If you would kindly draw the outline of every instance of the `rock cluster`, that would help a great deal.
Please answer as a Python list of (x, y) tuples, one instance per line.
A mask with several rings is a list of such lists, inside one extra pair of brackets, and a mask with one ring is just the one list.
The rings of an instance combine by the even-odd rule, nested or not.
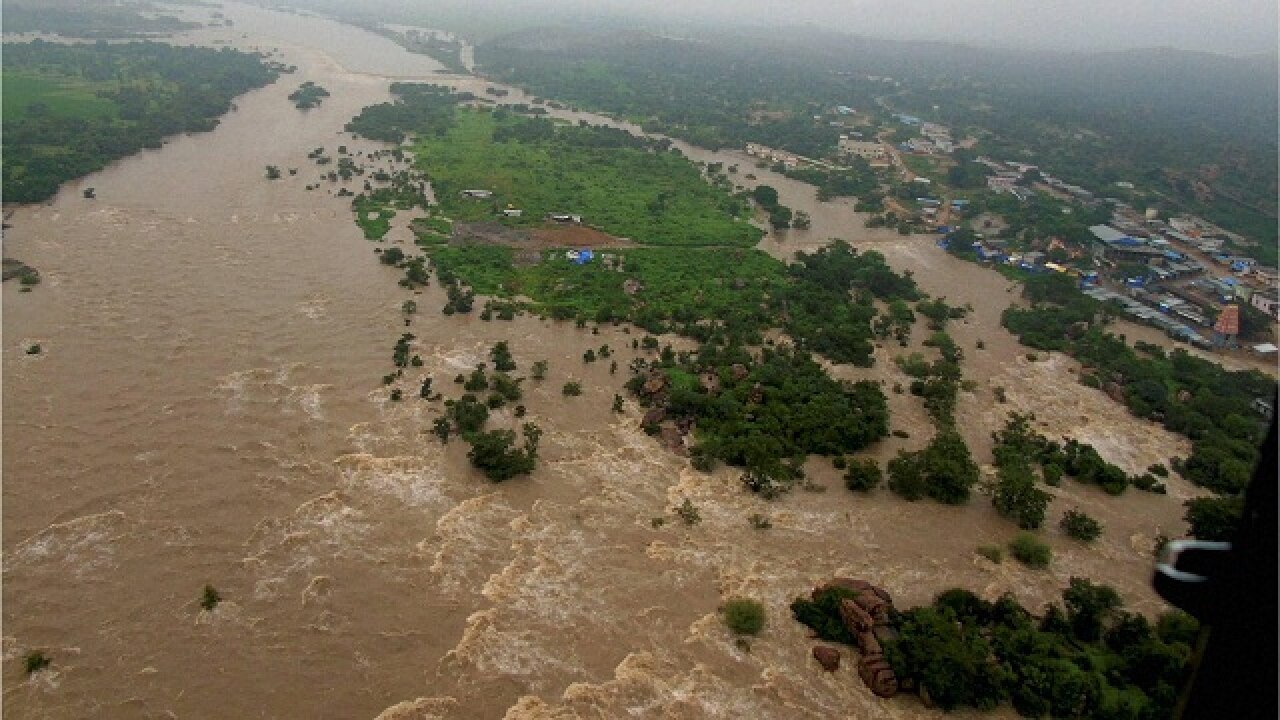
[[(841, 620), (847, 631), (855, 638), (861, 657), (858, 663), (859, 676), (875, 695), (884, 698), (893, 697), (900, 688), (895, 674), (884, 656), (882, 642), (893, 638), (895, 633), (889, 625), (889, 618), (893, 600), (886, 591), (865, 581), (849, 578), (839, 577), (813, 590), (812, 597), (816, 599), (820, 593), (833, 588), (839, 588), (852, 592), (854, 596), (841, 600), (838, 610)], [(814, 650), (814, 655), (828, 672), (834, 670), (819, 656), (819, 652), (831, 649), (817, 646)], [(834, 665), (838, 668), (838, 652)]]

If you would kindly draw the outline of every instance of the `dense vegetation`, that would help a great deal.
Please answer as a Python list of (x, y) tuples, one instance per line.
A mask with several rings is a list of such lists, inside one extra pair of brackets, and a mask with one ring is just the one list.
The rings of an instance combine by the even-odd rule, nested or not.
[[(38, 32), (80, 38), (135, 38), (184, 31), (199, 26), (195, 23), (184, 22), (173, 16), (155, 13), (155, 6), (138, 4), (132, 6), (111, 4), (58, 7), (28, 5), (21, 1), (4, 3), (4, 33)], [(140, 10), (150, 11), (145, 15)]]
[(454, 123), (456, 104), (475, 98), (469, 93), (455, 94), (448, 87), (419, 83), (398, 83), (391, 84), (391, 92), (395, 99), (390, 103), (382, 103), (364, 108), (361, 113), (346, 124), (346, 130), (356, 135), (391, 143), (401, 143), (412, 134), (421, 134), (429, 132), (437, 136), (443, 136)]
[[(1040, 617), (1033, 616), (1008, 594), (991, 603), (961, 588), (940, 593), (932, 604), (893, 614), (891, 622), (899, 636), (885, 643), (885, 653), (900, 681), (913, 688), (945, 711), (967, 706), (987, 710), (1008, 702), (1023, 717), (1122, 718), (1156, 718), (1170, 716), (1199, 629), (1195, 620), (1180, 612), (1165, 613), (1153, 624), (1142, 615), (1125, 611), (1120, 597), (1112, 588), (1074, 577), (1062, 594), (1062, 604), (1050, 603)], [(791, 606), (794, 616), (827, 641), (853, 644), (838, 615), (838, 602), (850, 591), (833, 587), (812, 600), (800, 597)]]
[(721, 324), (730, 335), (747, 335), (771, 324), (768, 312), (761, 307), (785, 284), (785, 266), (759, 250), (749, 249), (689, 248), (632, 248), (609, 251), (597, 261), (580, 265), (564, 257), (563, 253), (550, 253), (537, 264), (515, 264), (513, 249), (499, 246), (463, 245), (429, 249), (440, 279), (447, 282), (458, 278), (480, 294), (498, 296), (524, 295), (535, 301), (535, 308), (561, 318), (579, 318), (600, 322), (628, 320), (656, 334), (672, 330), (699, 337), (711, 338)]
[(888, 409), (880, 388), (871, 382), (841, 383), (831, 378), (806, 352), (785, 348), (765, 348), (756, 356), (739, 347), (720, 348), (704, 344), (695, 355), (666, 353), (650, 365), (650, 372), (637, 374), (626, 384), (644, 406), (659, 408), (663, 418), (695, 425), (695, 445), (691, 451), (698, 465), (708, 470), (718, 460), (745, 470), (744, 481), (748, 488), (769, 497), (781, 493), (802, 477), (800, 467), (806, 454), (837, 455), (857, 451), (888, 434)]
[(273, 81), (278, 73), (254, 56), (227, 49), (218, 50), (153, 43), (66, 45), (37, 41), (27, 44), (5, 43), (3, 118), (3, 189), (6, 202), (34, 202), (52, 197), (62, 182), (102, 168), (111, 161), (146, 148), (159, 147), (165, 137), (179, 133), (212, 130), (235, 96)]
[(738, 147), (749, 141), (787, 149), (804, 155), (823, 156), (833, 148), (841, 130), (812, 122), (811, 115), (820, 106), (868, 101), (873, 84), (861, 76), (836, 76), (806, 64), (803, 60), (759, 52), (758, 48), (722, 42), (692, 42), (628, 32), (598, 34), (578, 31), (561, 33), (548, 44), (544, 33), (516, 34), (477, 46), (477, 61), (498, 78), (528, 87), (541, 95), (616, 114), (640, 123), (646, 130), (671, 135), (709, 148)]

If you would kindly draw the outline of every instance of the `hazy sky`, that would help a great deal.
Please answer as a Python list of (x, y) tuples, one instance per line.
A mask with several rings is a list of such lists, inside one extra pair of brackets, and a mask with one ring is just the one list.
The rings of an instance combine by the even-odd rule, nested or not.
[(692, 21), (772, 26), (813, 24), (827, 30), (851, 34), (912, 40), (934, 40), (981, 46), (1089, 51), (1165, 47), (1238, 55), (1277, 52), (1278, 0), (287, 0), (292, 4), (340, 10), (363, 9), (374, 14), (400, 11), (421, 20), (446, 16), (464, 21), (468, 29), (498, 33), (532, 25), (605, 17), (684, 22)]
[(709, 19), (735, 18), (754, 23), (817, 23), (829, 29), (858, 34), (916, 39), (948, 40), (967, 44), (1078, 50), (1119, 49), (1166, 46), (1233, 54), (1272, 52), (1277, 48), (1277, 0), (793, 0), (786, 2), (778, 0), (597, 0), (589, 5), (620, 10), (650, 7), (662, 13), (677, 13)]

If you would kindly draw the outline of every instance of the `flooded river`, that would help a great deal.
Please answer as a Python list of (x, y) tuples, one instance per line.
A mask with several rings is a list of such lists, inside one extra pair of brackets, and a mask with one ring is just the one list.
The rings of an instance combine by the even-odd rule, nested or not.
[[(234, 27), (201, 29), (184, 40), (276, 50), (299, 71), (244, 97), (213, 133), (180, 137), (65, 187), (53, 203), (16, 210), (4, 252), (37, 267), (45, 280), (32, 294), (4, 285), (3, 592), (4, 711), (16, 718), (530, 718), (607, 717), (735, 718), (932, 717), (911, 697), (886, 703), (871, 697), (848, 662), (833, 676), (817, 670), (804, 629), (788, 617), (789, 600), (834, 573), (864, 577), (888, 588), (901, 606), (918, 603), (955, 584), (1040, 605), (1077, 574), (1112, 583), (1138, 609), (1161, 607), (1146, 585), (1152, 537), (1181, 534), (1181, 485), (1167, 498), (1132, 492), (1118, 499), (1068, 484), (1050, 509), (1053, 569), (1034, 572), (977, 558), (975, 546), (1003, 542), (1013, 533), (982, 497), (960, 509), (846, 492), (828, 461), (810, 461), (815, 487), (769, 504), (742, 491), (730, 471), (701, 476), (640, 431), (638, 410), (609, 411), (634, 352), (624, 328), (590, 330), (528, 318), (505, 322), (439, 314), (445, 298), (434, 285), (417, 296), (414, 349), (425, 361), (402, 381), (406, 402), (392, 403), (381, 383), (402, 325), (397, 271), (381, 266), (329, 183), (309, 191), (319, 172), (305, 157), (315, 147), (373, 150), (340, 132), (362, 106), (386, 100), (391, 78), (420, 78), (480, 89), (477, 79), (439, 76), (437, 64), (375, 35), (324, 20), (228, 4)], [(1135, 420), (1096, 391), (1075, 386), (1064, 358), (1031, 363), (997, 320), (1012, 296), (998, 275), (939, 253), (928, 238), (868, 232), (846, 202), (817, 203), (810, 188), (750, 167), (740, 155), (684, 149), (696, 159), (739, 163), (779, 189), (783, 203), (812, 214), (813, 229), (764, 244), (780, 257), (838, 236), (882, 251), (930, 292), (976, 308), (954, 331), (976, 390), (962, 395), (959, 415), (980, 459), (1006, 408), (1036, 411), (1048, 433), (1080, 432), (1130, 471), (1187, 451), (1184, 441)], [(454, 376), (485, 360), (489, 346), (509, 338), (522, 373), (538, 358), (551, 361), (548, 379), (525, 383), (527, 419), (498, 410), (497, 427), (532, 420), (544, 428), (540, 467), (531, 477), (492, 486), (469, 467), (462, 442), (441, 445), (428, 431), (441, 405), (416, 398), (421, 377), (455, 397)], [(741, 594), (764, 601), (770, 623), (748, 651), (736, 645), (715, 614), (719, 602)], [(928, 440), (924, 413), (910, 396), (890, 395), (895, 427), (911, 431), (874, 451), (882, 459)], [(1107, 533), (1089, 549), (1058, 535), (1056, 518), (1076, 505), (1103, 521)], [(319, 108), (300, 113), (285, 96), (306, 79), (332, 92)], [(619, 374), (581, 360), (583, 351), (607, 343), (618, 351)], [(895, 381), (894, 348), (881, 349), (877, 367), (849, 375)], [(25, 677), (21, 657), (37, 647), (54, 659), (50, 670)], [(687, 498), (700, 509), (702, 523), (686, 527), (670, 511)], [(206, 582), (226, 598), (212, 613), (197, 603)], [(263, 176), (268, 163), (300, 171), (273, 183)], [(565, 399), (559, 388), (569, 378), (583, 381), (584, 395)], [(747, 520), (754, 512), (769, 516), (774, 527), (756, 531)], [(995, 384), (1008, 388), (1007, 406), (990, 400)]]

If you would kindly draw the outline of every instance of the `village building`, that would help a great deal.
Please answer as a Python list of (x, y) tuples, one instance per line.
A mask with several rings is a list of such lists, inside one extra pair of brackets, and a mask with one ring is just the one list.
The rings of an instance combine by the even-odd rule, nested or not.
[(1280, 292), (1273, 288), (1272, 289), (1257, 291), (1253, 293), (1250, 301), (1251, 305), (1274, 318), (1280, 318)]
[(882, 143), (871, 141), (857, 140), (841, 134), (837, 147), (840, 154), (860, 157), (867, 160), (879, 160), (886, 158), (886, 151)]
[(779, 150), (755, 143), (747, 143), (745, 148), (748, 155), (773, 162), (779, 162), (790, 168), (794, 168), (800, 164), (800, 159), (798, 155), (781, 150)]

